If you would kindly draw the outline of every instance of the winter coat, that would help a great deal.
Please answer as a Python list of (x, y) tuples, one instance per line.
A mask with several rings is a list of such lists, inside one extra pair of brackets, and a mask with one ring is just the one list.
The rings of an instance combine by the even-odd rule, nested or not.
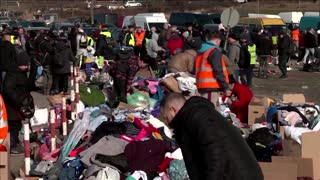
[(270, 56), (271, 55), (271, 51), (273, 47), (272, 42), (272, 40), (266, 37), (259, 36), (257, 44), (257, 53), (259, 56), (268, 55)]
[(290, 47), (290, 37), (288, 35), (284, 35), (284, 37), (283, 38), (279, 38), (278, 48), (278, 52), (279, 56), (288, 55), (289, 55)]
[(237, 70), (239, 69), (238, 64), (240, 57), (240, 50), (241, 46), (239, 42), (240, 41), (235, 41), (234, 43), (230, 44), (228, 51), (228, 55), (227, 55), (229, 59), (233, 64), (234, 62), (234, 69)]
[(227, 69), (228, 75), (233, 75), (231, 76), (235, 77), (235, 75), (234, 65), (229, 59), (226, 55), (222, 54), (222, 55), (224, 59), (225, 64)]
[(159, 35), (155, 33), (152, 34), (152, 39), (149, 41), (147, 51), (148, 55), (152, 58), (156, 58), (158, 54), (158, 50), (159, 51), (163, 49), (158, 45), (157, 41), (158, 42)]
[(84, 34), (78, 34), (76, 38), (77, 46), (77, 56), (84, 55), (82, 56), (87, 56), (88, 53), (86, 47), (85, 49), (81, 48), (80, 47), (80, 40), (83, 35), (84, 37)]
[(22, 46), (19, 46), (15, 45), (15, 56), (13, 61), (15, 65), (15, 69), (12, 71), (7, 71), (4, 79), (3, 86), (3, 97), (6, 105), (8, 117), (8, 120), (22, 120), (22, 118), (18, 113), (18, 108), (19, 110), (22, 103), (22, 97), (23, 97), (28, 93), (30, 93), (30, 83), (29, 79), (27, 75), (27, 71), (22, 71), (17, 67), (20, 66), (27, 66), (30, 62), (30, 58), (27, 53), (27, 52), (23, 50)]
[(167, 47), (170, 51), (170, 55), (173, 55), (177, 53), (176, 51), (180, 49), (181, 51), (184, 45), (184, 42), (182, 38), (183, 37), (181, 37), (176, 33), (174, 33), (170, 38), (168, 41), (168, 43)]
[(17, 67), (16, 66), (15, 62), (16, 52), (13, 44), (12, 44), (8, 41), (0, 41), (0, 71), (15, 71)]
[(249, 51), (248, 50), (248, 45), (243, 45), (242, 47), (241, 45), (241, 50), (239, 64), (238, 62), (239, 68), (244, 69), (246, 69), (250, 67), (251, 56)]
[(70, 40), (71, 49), (73, 53), (74, 56), (78, 55), (77, 54), (77, 35), (74, 33), (70, 33), (68, 37), (69, 42)]
[(71, 49), (63, 42), (58, 42), (55, 47), (56, 48), (54, 58), (55, 56), (54, 61), (58, 61), (58, 63), (53, 62), (53, 73), (56, 74), (66, 74), (70, 73), (71, 62), (72, 63), (76, 61), (76, 60), (75, 56), (73, 54)]
[(162, 30), (159, 36), (159, 41), (158, 39), (159, 46), (163, 47), (167, 47), (168, 42), (170, 35), (169, 37), (170, 30), (164, 30), (166, 29)]
[(234, 126), (229, 122), (217, 111), (211, 102), (204, 98), (195, 96), (190, 98), (178, 112), (170, 124), (170, 125), (174, 130), (174, 136), (177, 141), (182, 152), (190, 180), (213, 180), (217, 179), (230, 180), (263, 180), (263, 174), (253, 153), (241, 135), (239, 129)]
[(316, 35), (312, 33), (308, 32), (307, 33), (305, 37), (305, 44), (306, 48), (313, 48), (317, 47), (317, 42)]
[(194, 50), (190, 49), (176, 55), (170, 60), (168, 65), (168, 69), (171, 70), (178, 72), (188, 72), (192, 74), (194, 73), (195, 67), (195, 63), (197, 56), (197, 52)]
[(248, 87), (236, 82), (233, 89), (232, 90), (232, 95), (236, 96), (237, 98), (237, 100), (236, 101), (232, 101), (231, 108), (231, 112), (233, 112), (242, 123), (247, 123), (248, 121), (248, 109), (249, 103), (250, 103), (253, 96), (253, 94), (251, 90)]

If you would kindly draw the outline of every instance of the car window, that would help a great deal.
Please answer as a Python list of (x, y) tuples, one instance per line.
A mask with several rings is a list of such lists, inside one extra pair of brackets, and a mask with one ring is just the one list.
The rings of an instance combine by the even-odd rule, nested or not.
[(47, 27), (46, 23), (44, 22), (39, 22), (33, 21), (35, 22), (30, 22), (32, 28), (33, 27)]
[(185, 23), (193, 23), (193, 22), (195, 18), (193, 14), (172, 14), (170, 18), (170, 24), (173, 25), (178, 25), (183, 26), (187, 24)]

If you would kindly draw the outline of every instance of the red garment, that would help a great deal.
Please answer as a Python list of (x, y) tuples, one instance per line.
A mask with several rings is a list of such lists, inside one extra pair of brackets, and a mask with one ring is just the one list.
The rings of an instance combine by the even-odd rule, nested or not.
[(170, 162), (174, 159), (166, 157), (161, 163), (158, 168), (158, 173), (167, 172), (165, 171), (169, 168), (170, 164)]
[(233, 112), (242, 123), (247, 123), (248, 121), (248, 109), (249, 103), (250, 103), (253, 96), (253, 94), (251, 90), (246, 86), (243, 85), (239, 83), (235, 83), (234, 87), (232, 91), (232, 95), (236, 96), (238, 99), (237, 101), (233, 101), (232, 103), (231, 112)]
[(167, 48), (170, 50), (170, 55), (174, 55), (176, 50), (176, 49), (180, 48), (181, 49), (183, 48), (184, 42), (182, 38), (177, 34), (175, 34), (171, 36), (168, 42)]

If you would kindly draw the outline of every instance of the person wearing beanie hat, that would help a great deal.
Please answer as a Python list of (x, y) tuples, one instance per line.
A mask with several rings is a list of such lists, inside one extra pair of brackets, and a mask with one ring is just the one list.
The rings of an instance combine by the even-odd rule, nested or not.
[(135, 42), (134, 33), (135, 29), (133, 25), (129, 25), (131, 26), (127, 26), (129, 27), (129, 31), (125, 34), (124, 38), (124, 42), (122, 43), (126, 46), (130, 46), (133, 47), (135, 46)]
[(228, 40), (227, 38), (229, 45), (229, 49), (228, 47), (227, 55), (229, 59), (233, 64), (235, 72), (235, 79), (238, 80), (239, 78), (239, 68), (238, 64), (240, 59), (240, 50), (241, 46), (238, 40), (237, 39), (235, 34), (231, 33), (230, 35), (229, 33)]

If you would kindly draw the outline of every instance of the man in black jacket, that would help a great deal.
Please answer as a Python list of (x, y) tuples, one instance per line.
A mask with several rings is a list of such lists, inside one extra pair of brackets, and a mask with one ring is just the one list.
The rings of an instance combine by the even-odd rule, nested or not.
[(271, 51), (273, 47), (272, 46), (272, 40), (270, 39), (268, 34), (261, 34), (258, 38), (258, 44), (257, 44), (259, 60), (259, 77), (264, 78), (268, 78), (267, 70), (268, 66), (268, 62), (271, 56)]
[(290, 42), (290, 37), (285, 33), (280, 33), (279, 38), (278, 48), (279, 60), (279, 68), (282, 74), (280, 77), (281, 78), (287, 78), (287, 65), (286, 67), (289, 58)]
[(310, 28), (307, 33), (305, 37), (305, 42), (306, 50), (305, 55), (303, 60), (304, 64), (308, 64), (308, 63), (307, 59), (310, 53), (311, 53), (313, 57), (315, 53), (315, 49), (317, 46), (317, 40), (315, 30), (312, 28)]
[(213, 180), (217, 179), (230, 180), (262, 180), (263, 176), (262, 172), (252, 152), (241, 135), (239, 130), (230, 123), (218, 112), (210, 101), (201, 97), (191, 97), (188, 101), (180, 93), (173, 93), (166, 96), (161, 103), (161, 111), (165, 120), (174, 130), (175, 137), (182, 151), (188, 173), (191, 180)]

